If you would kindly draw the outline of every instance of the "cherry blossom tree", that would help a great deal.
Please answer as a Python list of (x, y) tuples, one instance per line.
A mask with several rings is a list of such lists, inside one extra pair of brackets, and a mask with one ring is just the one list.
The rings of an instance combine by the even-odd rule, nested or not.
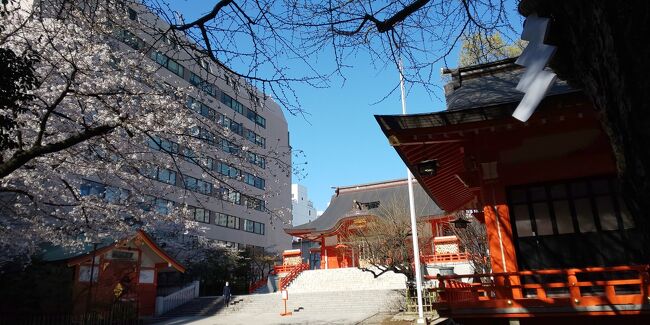
[[(188, 94), (201, 99), (201, 92), (195, 88), (183, 86), (167, 77), (171, 72), (149, 58), (153, 46), (160, 54), (175, 50), (161, 29), (131, 20), (123, 1), (72, 2), (60, 1), (45, 1), (39, 6), (21, 7), (22, 2), (10, 2), (3, 13), (4, 26), (0, 31), (0, 48), (19, 57), (29, 57), (28, 68), (33, 70), (34, 86), (17, 89), (19, 94), (1, 107), (3, 119), (12, 122), (2, 129), (3, 148), (0, 157), (0, 263), (30, 256), (44, 243), (78, 248), (90, 242), (122, 238), (136, 228), (177, 235), (196, 235), (202, 231), (194, 221), (192, 207), (155, 202), (155, 197), (175, 196), (178, 202), (192, 201), (199, 208), (207, 199), (195, 192), (152, 179), (162, 170), (178, 173), (183, 179), (179, 166), (190, 164), (201, 170), (203, 178), (225, 190), (213, 194), (218, 198), (233, 187), (235, 180), (219, 175), (207, 162), (208, 157), (196, 153), (214, 152), (216, 139), (228, 139), (237, 152), (228, 156), (228, 163), (236, 166), (252, 164), (248, 158), (249, 146), (238, 142), (231, 131), (196, 113), (197, 106), (185, 101)], [(291, 173), (291, 168), (280, 158), (291, 153), (288, 147), (270, 145), (264, 154), (271, 173)], [(270, 218), (283, 219), (282, 211), (268, 211)], [(184, 244), (176, 239), (168, 243), (168, 249)], [(142, 43), (136, 33), (152, 40), (149, 45)], [(241, 193), (253, 203), (253, 194)], [(275, 194), (270, 193), (256, 199), (262, 200)]]
[[(387, 272), (391, 271), (405, 275), (410, 282), (415, 280), (415, 271), (413, 261), (413, 252), (412, 231), (408, 201), (402, 197), (394, 196), (379, 206), (376, 215), (366, 217), (362, 227), (351, 230), (344, 242), (357, 252), (359, 259), (360, 269), (371, 273), (374, 277), (378, 277)], [(421, 220), (417, 225), (419, 247), (423, 249), (430, 244), (433, 237), (432, 230), (429, 223)], [(416, 211), (416, 215), (423, 215), (424, 206)]]

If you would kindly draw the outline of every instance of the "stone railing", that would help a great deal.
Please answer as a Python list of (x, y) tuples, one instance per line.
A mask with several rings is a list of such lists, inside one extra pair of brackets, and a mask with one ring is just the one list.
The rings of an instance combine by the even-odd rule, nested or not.
[(185, 287), (175, 292), (163, 297), (157, 297), (155, 305), (155, 316), (161, 315), (181, 305), (182, 305), (199, 296), (199, 281), (193, 281), (192, 283)]

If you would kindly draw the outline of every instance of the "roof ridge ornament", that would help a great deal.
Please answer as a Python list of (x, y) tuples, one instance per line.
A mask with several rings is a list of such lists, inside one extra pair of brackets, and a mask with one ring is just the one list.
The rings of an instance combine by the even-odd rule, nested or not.
[(380, 205), (380, 201), (362, 202), (355, 200), (353, 200), (353, 209), (356, 210), (362, 211), (363, 210), (368, 210), (378, 208)]
[(536, 109), (557, 78), (556, 74), (544, 69), (550, 59), (555, 52), (556, 47), (544, 44), (545, 36), (548, 28), (549, 18), (542, 17), (538, 17), (535, 12), (527, 17), (524, 23), (524, 28), (520, 38), (529, 42), (525, 49), (515, 62), (515, 64), (527, 67), (516, 88), (516, 89), (525, 93), (523, 98), (511, 116), (523, 122), (527, 121)]

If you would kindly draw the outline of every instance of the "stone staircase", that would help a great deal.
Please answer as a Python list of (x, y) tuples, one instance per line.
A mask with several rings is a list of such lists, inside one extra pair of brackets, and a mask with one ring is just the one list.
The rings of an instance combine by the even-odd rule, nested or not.
[(224, 308), (222, 296), (214, 296), (212, 297), (198, 297), (160, 316), (148, 320), (147, 323), (152, 324), (165, 323), (165, 321), (183, 317), (206, 317), (216, 315), (222, 310), (235, 311), (240, 309), (242, 305), (241, 304), (244, 299), (239, 296), (233, 296), (233, 297), (228, 308)]
[(357, 268), (341, 268), (337, 269), (331, 269), (311, 270), (303, 271), (287, 288), (290, 293), (315, 292), (347, 292), (351, 290), (361, 291), (372, 290), (398, 290), (406, 288), (406, 277), (402, 274), (397, 274), (392, 271), (387, 272), (376, 278), (369, 272), (365, 272)]
[(358, 323), (379, 313), (396, 311), (404, 307), (400, 304), (404, 301), (403, 292), (396, 290), (350, 290), (341, 292), (330, 291), (293, 293), (289, 290), (289, 298), (287, 302), (287, 311), (294, 313), (288, 317), (283, 317), (279, 315), (284, 309), (284, 304), (279, 293), (259, 294), (244, 296), (240, 309), (221, 311), (215, 315), (220, 324), (350, 324)]
[(277, 291), (278, 281), (277, 276), (275, 275), (270, 275), (267, 280), (267, 283), (259, 288), (258, 288), (252, 293), (257, 294), (271, 293)]
[(284, 303), (279, 292), (246, 295), (234, 297), (234, 304), (222, 309), (221, 298), (198, 298), (164, 315), (165, 319), (159, 319), (159, 324), (175, 324), (197, 322), (197, 324), (356, 324), (379, 313), (396, 311), (403, 308), (405, 283), (405, 275), (388, 272), (377, 278), (370, 273), (354, 268), (344, 269), (314, 270), (303, 271), (288, 287), (289, 298), (287, 302), (287, 311), (292, 312), (293, 316), (283, 317), (279, 315), (284, 309)]
[[(392, 290), (365, 290), (361, 291), (353, 290), (355, 291), (335, 292), (321, 292), (315, 293), (311, 292), (293, 293), (289, 290), (289, 298), (287, 302), (287, 310), (296, 313), (326, 313), (330, 312), (343, 313), (368, 313), (371, 315), (380, 312), (384, 312), (396, 310), (400, 308), (399, 302), (402, 296), (400, 292)], [(283, 310), (284, 306), (280, 293), (272, 293), (270, 294), (261, 294), (244, 296), (241, 308), (237, 311), (231, 313), (235, 315), (238, 311), (253, 314), (273, 313), (273, 315), (278, 314)]]

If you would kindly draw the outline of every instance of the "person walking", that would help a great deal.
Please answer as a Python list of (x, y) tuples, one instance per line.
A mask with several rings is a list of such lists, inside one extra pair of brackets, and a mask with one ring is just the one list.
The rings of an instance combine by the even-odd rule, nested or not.
[(224, 306), (227, 307), (229, 303), (231, 298), (231, 294), (229, 284), (229, 282), (226, 282), (223, 291), (223, 295), (222, 295), (224, 303)]

